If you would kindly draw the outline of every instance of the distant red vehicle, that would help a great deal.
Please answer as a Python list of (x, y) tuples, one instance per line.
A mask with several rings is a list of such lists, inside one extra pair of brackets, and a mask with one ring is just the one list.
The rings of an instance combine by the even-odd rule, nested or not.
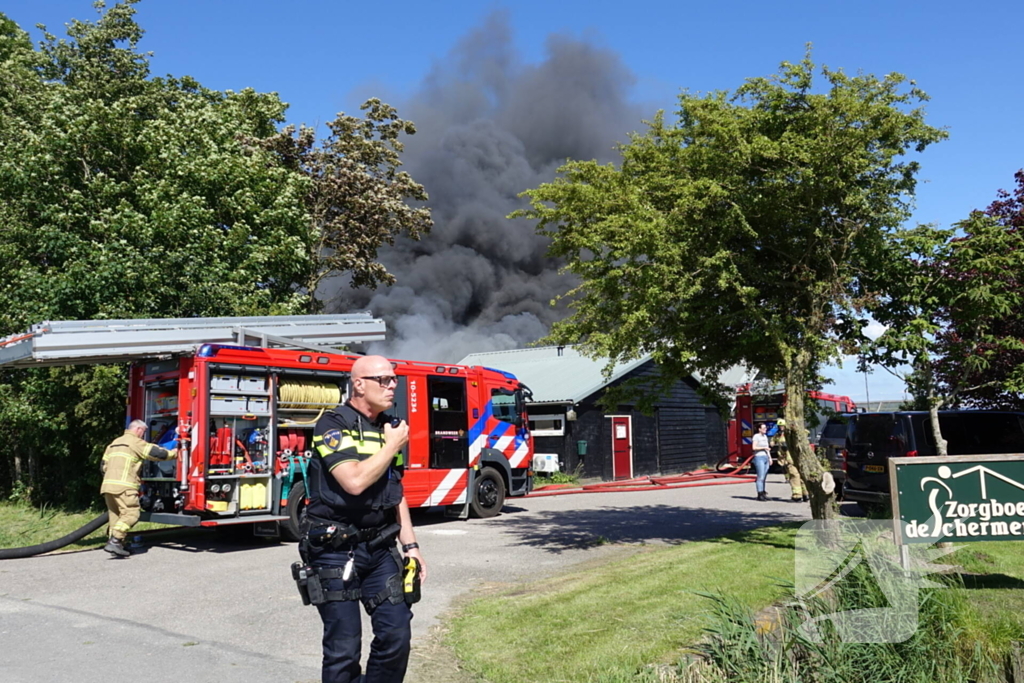
[[(758, 431), (759, 425), (766, 422), (771, 423), (785, 416), (785, 405), (784, 394), (778, 393), (766, 396), (760, 395), (752, 396), (750, 385), (743, 385), (737, 392), (735, 408), (727, 429), (728, 454), (718, 467), (740, 464), (752, 456), (752, 437)], [(818, 425), (808, 425), (809, 439), (812, 445), (816, 443), (822, 429), (829, 416), (836, 413), (855, 412), (856, 406), (850, 397), (815, 391), (809, 391), (806, 396), (818, 409), (814, 411), (819, 416)]]

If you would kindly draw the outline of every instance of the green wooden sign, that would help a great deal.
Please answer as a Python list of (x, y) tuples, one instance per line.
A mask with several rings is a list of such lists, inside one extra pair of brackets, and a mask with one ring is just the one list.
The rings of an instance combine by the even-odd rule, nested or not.
[(1024, 540), (1024, 454), (893, 458), (888, 461), (892, 497), (894, 526), (897, 544), (1007, 540)]

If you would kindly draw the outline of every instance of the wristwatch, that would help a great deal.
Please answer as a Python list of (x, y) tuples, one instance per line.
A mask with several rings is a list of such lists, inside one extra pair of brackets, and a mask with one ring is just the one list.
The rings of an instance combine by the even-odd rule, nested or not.
[(413, 549), (419, 549), (419, 546), (417, 542), (402, 545), (403, 552), (407, 552)]

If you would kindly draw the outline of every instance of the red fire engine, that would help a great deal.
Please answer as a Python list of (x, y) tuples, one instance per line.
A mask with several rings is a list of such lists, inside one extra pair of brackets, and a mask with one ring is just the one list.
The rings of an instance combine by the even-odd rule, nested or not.
[[(767, 422), (772, 423), (785, 416), (785, 403), (784, 394), (780, 392), (752, 395), (751, 385), (747, 384), (738, 387), (733, 415), (727, 426), (728, 456), (719, 465), (720, 467), (742, 463), (752, 456), (752, 438), (761, 423)], [(815, 444), (826, 419), (829, 414), (856, 411), (856, 406), (850, 397), (810, 390), (807, 394), (807, 400), (813, 403), (812, 409), (820, 417), (818, 426), (808, 425), (810, 444)]]
[[(249, 523), (259, 532), (297, 539), (299, 513), (305, 502), (305, 471), (312, 452), (312, 430), (318, 418), (344, 400), (350, 368), (360, 356), (336, 352), (324, 346), (383, 338), (383, 323), (365, 315), (173, 320), (43, 322), (28, 333), (0, 341), (0, 365), (28, 366), (131, 360), (127, 419), (143, 419), (150, 425), (149, 441), (180, 446), (178, 460), (144, 464), (141, 497), (145, 520), (177, 525), (202, 526)], [(524, 409), (529, 390), (509, 373), (481, 367), (397, 360), (393, 363), (399, 380), (391, 415), (407, 420), (411, 429), (403, 485), (410, 507), (444, 506), (460, 516), (490, 517), (499, 513), (506, 496), (526, 495), (532, 486), (532, 447)]]

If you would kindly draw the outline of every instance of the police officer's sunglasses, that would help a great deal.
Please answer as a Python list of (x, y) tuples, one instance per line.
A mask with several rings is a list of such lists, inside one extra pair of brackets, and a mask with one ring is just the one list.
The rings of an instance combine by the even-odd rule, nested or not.
[(397, 376), (391, 375), (389, 376), (368, 376), (359, 378), (361, 379), (375, 380), (383, 389), (392, 385), (397, 386), (398, 382)]

